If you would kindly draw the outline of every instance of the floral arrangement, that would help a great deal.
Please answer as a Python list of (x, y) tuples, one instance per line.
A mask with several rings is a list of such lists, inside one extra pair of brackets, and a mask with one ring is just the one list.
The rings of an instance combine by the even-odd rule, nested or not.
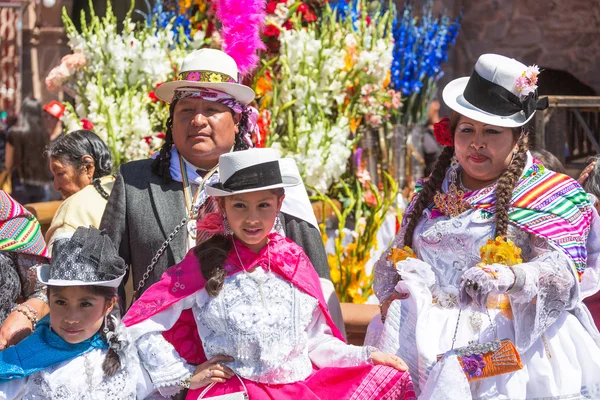
[[(395, 208), (398, 186), (389, 174), (384, 173), (385, 180), (380, 190), (371, 181), (364, 170), (354, 174), (355, 179), (349, 179), (349, 184), (342, 180), (334, 188), (332, 197), (319, 193), (312, 200), (319, 200), (332, 209), (337, 219), (337, 228), (333, 239), (333, 251), (329, 252), (328, 259), (332, 281), (340, 300), (346, 302), (365, 303), (373, 293), (372, 287), (374, 275), (368, 271), (367, 263), (371, 260), (377, 259), (379, 255), (373, 254), (378, 251), (377, 234), (390, 210)], [(324, 242), (329, 240), (326, 233), (326, 227), (323, 222), (320, 226)], [(325, 220), (325, 207), (323, 207), (323, 221)], [(339, 205), (331, 198), (335, 198), (340, 201)]]
[(521, 96), (525, 97), (537, 90), (538, 76), (540, 72), (538, 65), (534, 65), (530, 66), (523, 72), (521, 76), (517, 78), (516, 83), (517, 90), (519, 91)]
[(164, 124), (168, 116), (167, 108), (155, 97), (153, 90), (160, 83), (171, 79), (184, 55), (185, 41), (177, 42), (170, 25), (165, 29), (160, 29), (157, 24), (157, 17), (145, 24), (134, 24), (131, 18), (132, 8), (124, 19), (122, 32), (117, 32), (117, 22), (109, 1), (105, 17), (99, 18), (91, 7), (90, 22), (86, 23), (86, 14), (81, 15), (81, 32), (77, 31), (72, 21), (63, 8), (63, 20), (72, 54), (65, 56), (60, 65), (51, 71), (46, 80), (47, 87), (52, 91), (61, 88), (75, 98), (75, 105), (65, 102), (66, 110), (63, 119), (67, 132), (84, 128), (92, 128), (108, 144), (115, 166), (128, 161), (146, 157), (162, 144)]
[(427, 114), (426, 110), (437, 88), (436, 82), (442, 77), (441, 64), (447, 61), (449, 46), (454, 45), (460, 26), (461, 16), (453, 20), (443, 14), (434, 18), (432, 0), (427, 0), (423, 6), (420, 18), (415, 16), (413, 5), (408, 1), (395, 21), (393, 29), (394, 44), (393, 59), (391, 70), (391, 87), (402, 92), (402, 95), (407, 97), (396, 122), (408, 126), (413, 124), (424, 125)]
[(523, 263), (521, 256), (522, 250), (513, 242), (505, 237), (500, 237), (500, 236), (493, 239), (488, 239), (486, 245), (482, 246), (480, 250), (480, 254), (482, 262), (478, 265), (482, 266), (494, 264), (502, 264), (507, 266), (511, 266)]
[[(335, 11), (326, 3), (323, 9), (318, 22), (306, 22), (306, 14), (298, 10), (302, 4), (294, 4), (296, 12), (289, 20), (291, 29), (281, 28), (278, 38), (280, 45), (278, 57), (263, 61), (263, 68), (256, 78), (257, 94), (261, 96), (259, 125), (267, 146), (278, 148), (283, 155), (295, 158), (307, 186), (324, 193), (346, 173), (348, 162), (357, 139), (356, 133), (362, 121), (368, 120), (373, 124), (380, 123), (386, 114), (382, 115), (381, 104), (391, 107), (399, 104), (399, 96), (393, 97), (386, 88), (392, 59), (392, 39), (385, 31), (391, 31), (392, 18), (389, 13), (378, 13), (368, 21), (366, 12), (356, 23), (351, 20), (340, 21)], [(273, 17), (267, 19), (272, 26), (278, 23)], [(366, 2), (362, 0), (358, 2), (365, 7)]]

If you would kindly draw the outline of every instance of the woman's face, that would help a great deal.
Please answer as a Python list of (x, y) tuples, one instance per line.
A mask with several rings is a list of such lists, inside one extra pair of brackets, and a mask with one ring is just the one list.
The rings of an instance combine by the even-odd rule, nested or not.
[(109, 314), (116, 302), (116, 297), (109, 301), (103, 296), (94, 295), (93, 292), (84, 286), (75, 286), (71, 287), (65, 287), (59, 290), (54, 289), (50, 290), (49, 302), (50, 314), (50, 326), (59, 336), (69, 343), (74, 344), (79, 343), (88, 339), (98, 332), (104, 320), (105, 315)]
[(269, 190), (258, 191), (226, 197), (220, 205), (225, 208), (226, 217), (231, 229), (236, 237), (247, 245), (248, 247), (256, 252), (260, 251), (267, 241), (267, 236), (273, 228), (278, 212), (280, 211), (284, 196), (278, 197), (277, 194)]
[(197, 98), (187, 98), (177, 101), (173, 115), (172, 133), (175, 146), (180, 154), (188, 161), (197, 167), (208, 169), (217, 165), (219, 156), (228, 152), (232, 149), (238, 129), (239, 115), (234, 115), (229, 107), (220, 103)]
[[(93, 159), (89, 156), (83, 156), (89, 158), (86, 159), (87, 165), (83, 166), (79, 169), (69, 163), (61, 161), (60, 159), (50, 157), (50, 169), (54, 176), (54, 191), (60, 191), (64, 200), (81, 190), (92, 182), (94, 172)], [(89, 163), (91, 159), (91, 166)]]
[(486, 124), (461, 116), (455, 130), (454, 143), (456, 157), (464, 170), (463, 183), (470, 189), (476, 190), (486, 186), (494, 181), (501, 175), (511, 162), (513, 151), (516, 147), (516, 141), (511, 128), (502, 127)]

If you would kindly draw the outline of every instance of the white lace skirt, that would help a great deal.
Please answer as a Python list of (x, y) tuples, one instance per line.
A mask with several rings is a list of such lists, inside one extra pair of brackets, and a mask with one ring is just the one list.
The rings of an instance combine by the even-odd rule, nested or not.
[[(426, 393), (432, 393), (431, 386), (437, 386), (442, 395), (427, 398), (465, 399), (464, 393), (470, 391), (473, 399), (600, 399), (600, 349), (576, 317), (565, 311), (528, 350), (520, 355), (525, 368), (516, 372), (467, 383), (465, 378), (463, 387), (455, 380), (456, 374), (432, 374), (432, 382), (427, 382), (439, 354), (445, 353), (452, 348), (452, 341), (456, 329), (456, 347), (466, 346), (470, 340), (491, 341), (494, 336), (487, 314), (468, 308), (462, 311), (460, 323), (457, 330), (458, 307), (444, 308), (431, 304), (431, 299), (413, 299), (395, 301), (390, 308), (385, 324), (382, 325), (379, 315), (374, 318), (369, 327), (365, 344), (374, 345), (384, 351), (398, 354), (408, 363), (417, 394), (427, 388)], [(490, 317), (497, 326), (498, 338), (515, 340), (513, 322), (502, 315), (499, 310), (489, 310)], [(451, 368), (459, 368), (458, 364), (454, 363)]]

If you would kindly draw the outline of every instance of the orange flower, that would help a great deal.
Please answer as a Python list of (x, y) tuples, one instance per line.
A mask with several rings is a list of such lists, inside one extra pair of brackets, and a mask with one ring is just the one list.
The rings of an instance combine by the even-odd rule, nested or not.
[(413, 250), (408, 246), (404, 246), (404, 248), (403, 249), (393, 248), (390, 249), (390, 253), (388, 256), (388, 260), (392, 261), (394, 265), (398, 262), (401, 261), (405, 260), (409, 258), (417, 258), (417, 257)]
[(388, 70), (385, 78), (383, 83), (383, 87), (386, 88), (388, 87), (391, 81), (391, 72), (392, 71)]
[(260, 77), (257, 82), (256, 87), (256, 95), (258, 96), (262, 96), (273, 89), (273, 86), (271, 81), (265, 77)]
[(359, 117), (357, 118), (353, 117), (350, 121), (350, 128), (352, 133), (355, 134), (361, 122), (362, 118), (363, 117)]

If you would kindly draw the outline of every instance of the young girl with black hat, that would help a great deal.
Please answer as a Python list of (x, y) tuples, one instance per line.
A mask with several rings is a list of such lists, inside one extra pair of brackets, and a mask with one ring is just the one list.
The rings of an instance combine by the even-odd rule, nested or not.
[(0, 352), (0, 399), (41, 399), (58, 398), (66, 400), (98, 399), (128, 399), (145, 398), (154, 391), (152, 384), (140, 366), (135, 349), (130, 345), (126, 331), (119, 318), (116, 290), (125, 273), (125, 265), (108, 236), (93, 227), (87, 228), (79, 227), (70, 239), (56, 240), (51, 263), (38, 268), (38, 280), (47, 285), (50, 313), (37, 323), (35, 331), (17, 345)]

